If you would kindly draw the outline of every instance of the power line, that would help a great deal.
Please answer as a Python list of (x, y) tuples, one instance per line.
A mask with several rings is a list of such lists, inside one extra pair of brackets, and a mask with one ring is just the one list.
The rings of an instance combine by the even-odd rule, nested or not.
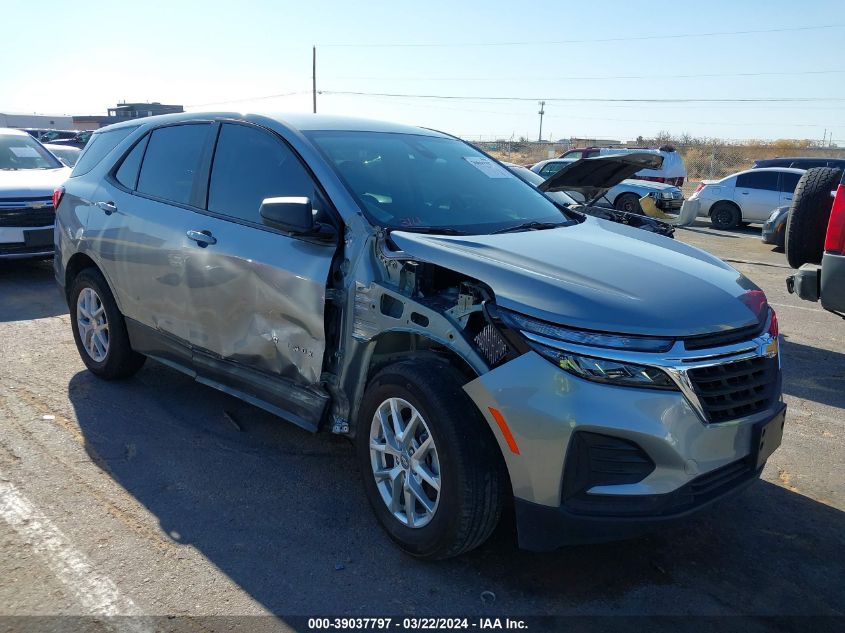
[(843, 28), (845, 24), (830, 24), (826, 25), (733, 31), (719, 31), (700, 33), (672, 34), (605, 38), (593, 38), (546, 41), (516, 41), (494, 42), (458, 42), (438, 43), (434, 42), (400, 43), (345, 43), (325, 44), (321, 46), (339, 48), (417, 48), (421, 47), (430, 48), (486, 47), (509, 46), (531, 46), (618, 42), (669, 39), (696, 38), (773, 33), (806, 31)]
[(199, 104), (189, 104), (183, 107), (202, 107), (214, 105), (223, 105), (235, 103), (239, 103), (249, 101), (256, 101), (291, 96), (311, 93), (309, 91), (295, 91), (297, 92), (292, 92), (252, 97), (247, 97), (225, 101), (211, 102)]
[(319, 94), (337, 95), (371, 96), (386, 97), (455, 100), (498, 101), (538, 101), (543, 100), (549, 102), (581, 102), (585, 103), (604, 102), (635, 103), (768, 103), (791, 102), (800, 103), (826, 101), (843, 102), (845, 98), (835, 97), (772, 97), (750, 98), (615, 98), (593, 97), (525, 97), (491, 96), (445, 95), (429, 94), (389, 93), (354, 91), (324, 90)]
[(384, 77), (368, 76), (339, 76), (327, 77), (327, 79), (342, 80), (402, 81), (411, 81), (415, 82), (424, 81), (567, 81), (590, 80), (626, 80), (659, 79), (709, 78), (775, 76), (813, 75), (824, 74), (843, 74), (845, 70), (839, 69), (830, 69), (832, 70), (802, 71), (747, 72), (741, 73), (716, 73), (682, 74), (673, 75), (667, 74), (635, 75), (574, 76), (539, 77), (407, 77), (388, 76)]

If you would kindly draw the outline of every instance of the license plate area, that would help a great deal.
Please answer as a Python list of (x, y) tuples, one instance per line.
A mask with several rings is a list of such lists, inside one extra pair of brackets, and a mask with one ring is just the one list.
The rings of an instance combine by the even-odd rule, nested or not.
[(24, 246), (31, 247), (52, 246), (54, 242), (54, 231), (52, 227), (47, 229), (29, 230), (24, 232)]
[(752, 454), (756, 454), (756, 468), (759, 469), (779, 446), (782, 442), (786, 408), (784, 406), (774, 417), (769, 420), (759, 424), (755, 425), (752, 437)]

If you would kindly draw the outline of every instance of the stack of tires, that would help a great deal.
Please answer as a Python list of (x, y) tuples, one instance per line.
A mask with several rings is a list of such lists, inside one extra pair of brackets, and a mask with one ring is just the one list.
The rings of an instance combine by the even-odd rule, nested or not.
[(837, 168), (821, 167), (807, 170), (800, 180), (795, 190), (786, 225), (785, 251), (789, 265), (796, 269), (807, 263), (817, 264), (821, 262), (826, 231), (830, 216), (833, 200), (831, 192), (837, 190), (843, 171)]

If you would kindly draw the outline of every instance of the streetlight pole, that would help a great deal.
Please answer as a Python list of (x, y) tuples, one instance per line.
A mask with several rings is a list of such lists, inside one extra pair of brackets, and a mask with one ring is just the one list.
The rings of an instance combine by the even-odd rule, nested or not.
[(312, 48), (312, 91), (313, 109), (313, 113), (317, 113), (317, 102), (316, 79), (316, 47), (315, 44)]
[(538, 142), (542, 142), (542, 124), (543, 120), (544, 110), (545, 101), (539, 101), (540, 109), (538, 113), (540, 116), (540, 124), (539, 129)]

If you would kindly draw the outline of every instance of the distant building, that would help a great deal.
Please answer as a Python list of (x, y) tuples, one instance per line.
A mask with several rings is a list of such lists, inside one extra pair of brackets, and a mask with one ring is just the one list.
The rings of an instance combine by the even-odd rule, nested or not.
[(75, 129), (73, 122), (73, 117), (66, 115), (10, 114), (4, 113), (0, 113), (0, 127), (19, 128), (54, 129), (66, 130)]
[(574, 148), (591, 147), (615, 147), (623, 145), (622, 141), (610, 139), (584, 138), (572, 137), (569, 139), (564, 139), (559, 142), (569, 143), (570, 147)]
[(74, 116), (73, 121), (74, 127), (78, 129), (93, 129), (123, 121), (157, 115), (184, 112), (184, 107), (180, 105), (168, 105), (155, 102), (151, 103), (119, 103), (114, 107), (108, 109), (108, 115), (104, 116), (100, 115)]

